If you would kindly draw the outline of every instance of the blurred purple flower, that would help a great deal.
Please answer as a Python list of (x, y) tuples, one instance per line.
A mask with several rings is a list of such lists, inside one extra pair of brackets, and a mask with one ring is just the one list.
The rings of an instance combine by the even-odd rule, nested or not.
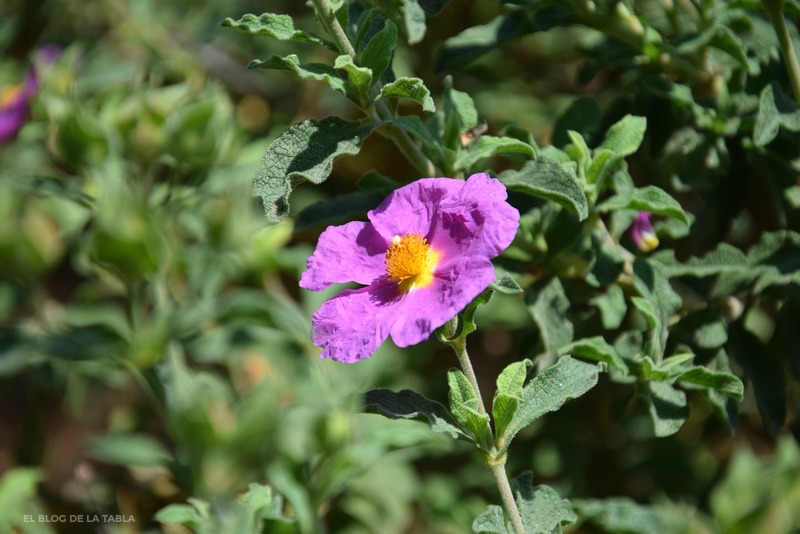
[(485, 174), (477, 174), (464, 181), (447, 178), (422, 179), (394, 191), (375, 209), (368, 213), (369, 222), (354, 222), (327, 228), (320, 236), (316, 249), (307, 262), (308, 270), (301, 276), (300, 287), (319, 292), (334, 283), (354, 281), (367, 287), (348, 290), (329, 300), (313, 315), (312, 341), (323, 349), (322, 356), (350, 364), (369, 357), (390, 335), (397, 346), (404, 347), (424, 341), (437, 328), (449, 321), (494, 280), (494, 270), (490, 260), (510, 245), (518, 226), (519, 212), (506, 202), (506, 189), (501, 183)]
[(36, 65), (50, 65), (55, 61), (60, 53), (60, 48), (54, 45), (45, 45), (36, 52), (36, 64), (28, 69), (24, 83), (7, 88), (0, 93), (0, 144), (4, 144), (14, 139), (19, 131), (27, 120), (30, 112), (30, 102), (39, 89), (39, 76)]
[(631, 237), (635, 245), (641, 250), (648, 253), (658, 247), (659, 241), (655, 233), (652, 225), (650, 221), (651, 214), (647, 212), (639, 212), (631, 228)]

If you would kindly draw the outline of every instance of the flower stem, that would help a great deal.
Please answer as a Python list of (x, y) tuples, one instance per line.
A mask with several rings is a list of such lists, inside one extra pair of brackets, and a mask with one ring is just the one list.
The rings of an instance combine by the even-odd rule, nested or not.
[[(356, 51), (336, 17), (328, 0), (312, 0), (313, 6), (319, 17), (321, 24), (334, 41), (341, 53), (351, 56), (355, 64), (360, 64)], [(426, 177), (433, 177), (435, 173), (435, 165), (424, 154), (419, 147), (406, 132), (387, 124), (386, 137), (392, 140), (400, 150), (418, 171)], [(374, 122), (379, 123), (388, 122), (394, 119), (394, 114), (384, 102), (379, 100), (375, 104), (375, 109), (369, 113)], [(379, 82), (373, 89), (372, 93), (377, 94), (380, 90)]]
[(516, 534), (525, 534), (525, 528), (510, 485), (505, 468), (505, 460), (501, 463), (493, 464), (491, 468), (497, 484), (505, 508), (510, 518)]
[(484, 414), (488, 413), (484, 405), (478, 382), (466, 348), (466, 336), (463, 335), (453, 340), (451, 345), (459, 361), (460, 366), (468, 379), (476, 394), (478, 401), (478, 409), (479, 413)]
[(783, 8), (784, 0), (762, 0), (765, 9), (770, 17), (778, 39), (782, 54), (786, 64), (787, 71), (792, 87), (796, 102), (800, 102), (800, 66), (796, 55), (783, 12)]
[[(515, 500), (505, 468), (506, 454), (497, 455), (497, 450), (493, 446), (488, 455), (484, 455), (484, 460), (494, 475), (503, 504), (517, 534), (525, 534), (525, 530), (520, 513)], [(482, 415), (487, 413), (480, 391), (477, 379), (466, 348), (466, 335), (463, 334), (457, 338), (452, 340), (450, 344), (456, 354), (460, 365), (476, 394), (478, 401), (478, 410)]]

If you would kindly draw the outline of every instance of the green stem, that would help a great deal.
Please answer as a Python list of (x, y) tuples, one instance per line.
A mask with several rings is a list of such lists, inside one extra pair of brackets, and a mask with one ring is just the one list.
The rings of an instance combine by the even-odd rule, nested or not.
[(783, 0), (761, 0), (772, 21), (780, 46), (792, 87), (796, 102), (800, 102), (800, 66), (796, 55), (783, 12)]
[(501, 495), (504, 506), (509, 514), (514, 529), (517, 534), (525, 534), (525, 528), (510, 485), (505, 468), (505, 460), (501, 463), (493, 464), (491, 468)]
[(345, 32), (337, 20), (332, 8), (327, 0), (311, 0), (323, 26), (328, 33), (334, 40), (341, 53), (349, 55), (353, 58), (354, 62), (357, 62), (357, 53), (347, 37)]
[[(328, 0), (312, 0), (313, 5), (325, 30), (332, 37), (340, 52), (351, 56), (356, 64), (360, 64), (356, 51), (339, 22)], [(434, 165), (424, 154), (418, 146), (405, 131), (387, 125), (386, 136), (393, 141), (401, 151), (421, 174), (426, 177), (434, 177), (436, 169)], [(394, 117), (393, 113), (384, 102), (378, 101), (375, 105), (375, 110), (369, 113), (374, 122), (379, 123), (391, 121)], [(377, 86), (374, 91), (378, 93), (381, 87)]]
[[(517, 534), (525, 534), (525, 530), (520, 513), (515, 500), (505, 468), (506, 454), (498, 455), (494, 447), (488, 456), (484, 456), (487, 466), (491, 469), (496, 481), (504, 507), (507, 512)], [(457, 356), (459, 363), (475, 392), (478, 400), (478, 411), (482, 414), (487, 414), (480, 391), (476, 375), (472, 366), (466, 347), (466, 335), (462, 334), (461, 336), (451, 341), (450, 344)]]
[(466, 347), (466, 335), (462, 335), (450, 343), (459, 361), (460, 366), (468, 379), (477, 396), (478, 402), (478, 409), (479, 413), (484, 414), (488, 413), (484, 405), (477, 378), (471, 363)]

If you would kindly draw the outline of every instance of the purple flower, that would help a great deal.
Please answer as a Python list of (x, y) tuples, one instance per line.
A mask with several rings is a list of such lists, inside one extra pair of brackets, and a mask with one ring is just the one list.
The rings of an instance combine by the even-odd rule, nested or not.
[[(0, 92), (0, 144), (4, 144), (14, 139), (27, 120), (30, 110), (30, 102), (37, 92), (39, 87), (39, 77), (34, 66), (28, 70), (24, 84), (12, 86)], [(54, 45), (44, 45), (37, 54), (37, 59), (40, 64), (47, 65), (52, 64), (57, 58), (60, 53), (60, 49)]]
[(315, 251), (307, 262), (308, 268), (301, 277), (300, 286), (317, 292), (335, 283), (354, 281), (367, 287), (348, 290), (329, 300), (313, 315), (312, 341), (323, 349), (322, 356), (346, 363), (353, 363), (370, 356), (390, 334), (396, 346), (405, 347), (424, 341), (436, 329), (451, 319), (494, 280), (494, 271), (490, 259), (501, 253), (511, 242), (518, 226), (519, 212), (506, 202), (507, 195), (504, 185), (485, 174), (477, 174), (464, 181), (447, 178), (422, 179), (394, 191), (374, 210), (368, 213), (368, 222), (351, 222), (341, 226), (329, 227), (321, 234)]
[(641, 250), (648, 253), (658, 247), (659, 241), (655, 233), (650, 220), (651, 214), (647, 212), (639, 212), (631, 228), (631, 237), (635, 245)]

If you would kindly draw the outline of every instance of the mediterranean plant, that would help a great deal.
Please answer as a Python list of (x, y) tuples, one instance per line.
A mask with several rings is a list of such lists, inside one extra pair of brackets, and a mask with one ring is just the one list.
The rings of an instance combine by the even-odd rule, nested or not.
[(282, 0), (191, 0), (182, 3), (60, 0), (54, 3), (12, 2), (0, 9), (0, 483), (0, 532), (127, 531), (432, 534), (550, 532), (793, 532), (800, 528), (800, 322), (800, 105), (797, 23), (800, 7), (794, 0)]
[[(314, 316), (314, 342), (324, 348), (323, 356), (350, 363), (369, 356), (388, 335), (401, 347), (422, 341), (438, 327), (436, 338), (455, 349), (461, 369), (448, 371), (449, 407), (413, 391), (374, 390), (365, 395), (366, 409), (393, 419), (419, 419), (435, 430), (470, 443), (495, 474), (505, 511), (493, 505), (472, 524), (476, 532), (553, 532), (579, 518), (604, 520), (620, 503), (582, 502), (573, 507), (547, 485), (530, 486), (530, 473), (508, 483), (504, 467), (515, 436), (541, 416), (596, 386), (600, 373), (639, 397), (655, 437), (677, 433), (690, 415), (687, 391), (700, 392), (732, 433), (745, 388), (730, 359), (752, 386), (766, 425), (777, 433), (786, 415), (786, 366), (791, 358), (790, 328), (795, 316), (800, 235), (784, 229), (791, 221), (798, 191), (787, 150), (797, 126), (798, 107), (783, 87), (797, 88), (800, 74), (783, 12), (784, 2), (616, 2), (503, 1), (504, 12), (486, 25), (471, 27), (445, 41), (436, 60), (444, 88), (437, 99), (422, 78), (397, 73), (398, 47), (424, 39), (427, 17), (435, 16), (448, 2), (372, 2), (315, 0), (310, 3), (322, 32), (298, 30), (290, 16), (270, 13), (225, 20), (225, 26), (276, 39), (312, 44), (330, 51), (325, 62), (306, 62), (294, 54), (254, 60), (249, 68), (286, 70), (305, 80), (319, 80), (351, 102), (362, 115), (353, 121), (331, 116), (293, 124), (269, 146), (253, 186), (269, 220), (278, 222), (289, 214), (291, 190), (303, 181), (319, 184), (328, 179), (338, 157), (357, 155), (370, 135), (379, 134), (392, 141), (416, 171), (406, 186), (371, 171), (359, 180), (361, 192), (310, 207), (298, 216), (308, 227), (358, 217), (375, 204), (375, 193), (394, 192), (362, 221), (329, 228), (322, 234), (301, 285), (313, 290), (352, 280), (369, 287), (346, 291), (325, 304)], [(487, 126), (469, 93), (458, 88), (456, 72), (505, 43), (555, 27), (587, 26), (595, 31), (579, 74), (584, 82), (614, 71), (637, 93), (604, 107), (592, 98), (576, 99), (556, 123), (550, 144), (537, 143), (532, 132), (510, 121)], [(521, 294), (539, 332), (522, 352), (534, 358), (511, 362), (498, 376), (491, 411), (486, 409), (466, 348), (466, 337), (475, 330), (474, 313), (494, 293)], [(439, 267), (451, 246), (442, 235), (478, 236), (494, 231), (492, 218), (506, 204), (481, 206), (480, 195), (458, 207), (455, 194), (432, 191), (433, 177), (449, 192), (458, 180), (482, 170), (485, 178), (509, 189), (522, 215), (515, 240), (497, 260), (498, 277), (486, 276), (488, 263), (465, 263), (454, 271)], [(775, 231), (743, 227), (750, 211), (744, 191), (766, 187)], [(754, 327), (754, 317), (766, 313), (777, 321), (774, 334)], [(497, 255), (511, 243), (503, 237), (484, 259)], [(418, 103), (416, 111), (399, 104), (403, 99)], [(724, 241), (748, 242), (746, 251)], [(780, 50), (786, 70), (775, 64)], [(469, 209), (481, 214), (465, 222)]]

